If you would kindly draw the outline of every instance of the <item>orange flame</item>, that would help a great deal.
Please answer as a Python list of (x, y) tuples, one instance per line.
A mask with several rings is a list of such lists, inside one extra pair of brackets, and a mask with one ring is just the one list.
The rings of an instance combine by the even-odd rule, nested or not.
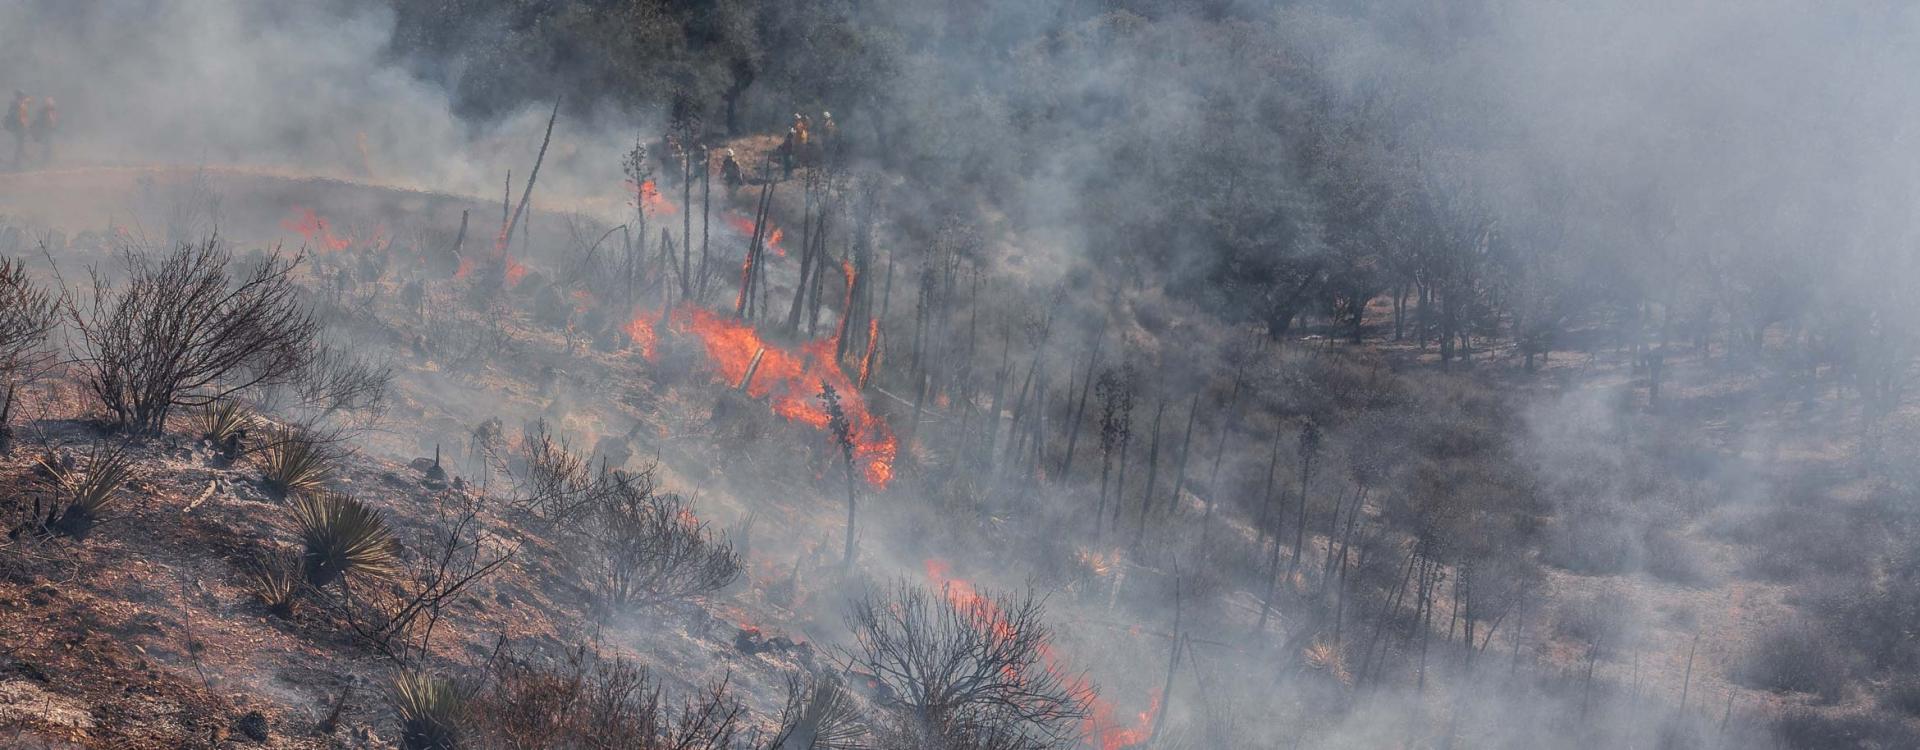
[(897, 441), (887, 424), (871, 413), (860, 393), (834, 360), (835, 342), (831, 339), (811, 341), (792, 351), (764, 341), (750, 324), (688, 303), (674, 310), (670, 320), (673, 329), (698, 336), (718, 380), (736, 387), (746, 375), (756, 353), (766, 350), (746, 390), (751, 397), (770, 399), (772, 410), (781, 417), (823, 430), (828, 428), (830, 417), (817, 397), (822, 381), (831, 385), (840, 393), (842, 407), (853, 429), (855, 458), (869, 483), (882, 489), (891, 481)]
[(528, 272), (528, 268), (509, 255), (504, 260), (506, 265), (505, 272), (505, 279), (508, 286), (513, 287), (518, 285)]
[(657, 340), (652, 321), (653, 314), (645, 310), (636, 311), (629, 323), (624, 326), (623, 330), (639, 349), (643, 357), (649, 361), (655, 360)]
[[(1081, 726), (1081, 732), (1098, 750), (1122, 750), (1142, 746), (1150, 737), (1154, 720), (1161, 708), (1161, 693), (1157, 688), (1149, 696), (1149, 707), (1136, 715), (1136, 721), (1131, 725), (1123, 725), (1115, 717), (1116, 709), (1081, 679), (1070, 678), (1067, 686), (1070, 691), (1086, 699), (1090, 709)], [(944, 560), (929, 558), (923, 563), (930, 583), (956, 608), (964, 611), (977, 608), (993, 625), (996, 635), (1005, 635), (1000, 631), (1010, 627), (991, 600), (982, 597), (969, 581), (951, 576), (951, 566)], [(1051, 674), (1064, 675), (1068, 673), (1049, 647), (1043, 647), (1040, 652), (1046, 670)]]
[[(784, 231), (769, 220), (767, 232), (763, 240), (764, 245), (778, 257), (786, 258), (787, 250), (780, 245), (784, 238)], [(755, 224), (754, 220), (739, 214), (730, 214), (725, 219), (731, 227), (747, 238), (751, 238), (754, 232)]]
[(635, 205), (648, 209), (659, 215), (671, 215), (677, 213), (678, 208), (670, 201), (661, 194), (654, 180), (649, 179), (636, 185), (632, 180), (625, 181), (628, 190), (634, 194)]
[(344, 236), (336, 235), (328, 221), (316, 214), (312, 209), (295, 206), (295, 215), (280, 222), (283, 229), (301, 234), (308, 245), (317, 251), (334, 252), (347, 249), (355, 242), (351, 235)]
[(1135, 724), (1123, 726), (1113, 716), (1115, 710), (1111, 704), (1101, 700), (1095, 700), (1091, 711), (1083, 723), (1083, 730), (1101, 750), (1119, 750), (1140, 746), (1150, 738), (1154, 719), (1161, 707), (1161, 692), (1157, 688), (1149, 695), (1149, 708), (1137, 714)]

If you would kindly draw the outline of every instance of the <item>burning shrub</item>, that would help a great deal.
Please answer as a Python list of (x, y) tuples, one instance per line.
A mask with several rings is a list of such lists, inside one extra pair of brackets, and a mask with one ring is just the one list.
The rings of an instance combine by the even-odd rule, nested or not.
[(129, 279), (117, 290), (97, 271), (93, 273), (90, 300), (84, 310), (71, 294), (63, 306), (79, 332), (86, 384), (109, 410), (116, 428), (158, 435), (173, 407), (206, 405), (244, 389), (287, 382), (310, 364), (319, 326), (300, 299), (291, 275), (299, 259), (283, 260), (276, 255), (255, 266), (230, 272), (232, 257), (213, 237), (198, 245), (184, 244), (158, 259), (129, 249), (121, 258)]
[(469, 710), (469, 693), (451, 680), (416, 672), (405, 672), (396, 678), (390, 693), (390, 701), (401, 724), (401, 747), (407, 750), (454, 750), (462, 746), (463, 737), (467, 735), (472, 714)]
[(320, 491), (333, 471), (333, 457), (325, 444), (309, 433), (299, 430), (283, 430), (275, 433), (261, 452), (260, 461), (266, 490), (282, 496), (312, 494)]
[(938, 599), (924, 588), (904, 583), (888, 593), (867, 595), (854, 604), (847, 618), (857, 644), (846, 658), (877, 681), (892, 701), (904, 745), (936, 748), (999, 747), (1035, 750), (1070, 747), (1078, 741), (1078, 725), (1090, 712), (1092, 691), (1080, 677), (1062, 674), (1051, 659), (1051, 630), (1043, 623), (1043, 605), (1029, 593), (1016, 598), (953, 585)]
[(303, 543), (302, 575), (307, 584), (319, 588), (349, 575), (383, 578), (394, 576), (398, 566), (397, 546), (389, 528), (380, 514), (350, 495), (338, 493), (296, 496), (291, 508)]
[(37, 499), (32, 517), (21, 529), (31, 529), (40, 533), (60, 534), (83, 541), (101, 518), (102, 511), (116, 499), (118, 490), (131, 475), (133, 459), (118, 445), (96, 444), (91, 451), (84, 473), (73, 467), (70, 460), (63, 461), (49, 454), (39, 458), (38, 469), (52, 480), (56, 488), (56, 502), (43, 512)]
[(588, 558), (582, 567), (606, 611), (615, 612), (641, 605), (681, 599), (719, 590), (732, 583), (740, 574), (741, 559), (723, 535), (715, 533), (689, 509), (677, 495), (656, 493), (651, 472), (633, 474), (611, 469), (602, 473), (592, 493), (595, 497), (589, 532)]

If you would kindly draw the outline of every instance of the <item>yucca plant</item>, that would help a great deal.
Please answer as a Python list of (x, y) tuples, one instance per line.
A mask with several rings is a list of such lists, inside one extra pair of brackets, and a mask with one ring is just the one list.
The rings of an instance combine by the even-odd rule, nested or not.
[(293, 566), (282, 561), (277, 560), (258, 564), (250, 575), (250, 584), (255, 596), (270, 613), (283, 619), (291, 618), (301, 584), (300, 579), (296, 577)]
[(469, 719), (468, 694), (452, 680), (412, 671), (402, 673), (395, 679), (390, 698), (402, 728), (401, 747), (407, 750), (455, 750), (461, 746), (460, 738)]
[(203, 406), (195, 416), (196, 426), (204, 439), (219, 447), (228, 458), (237, 457), (241, 441), (252, 420), (251, 416), (237, 400), (227, 399)]
[(103, 443), (93, 446), (83, 472), (49, 455), (40, 459), (40, 471), (53, 479), (57, 487), (59, 504), (57, 514), (50, 512), (45, 526), (48, 531), (83, 540), (102, 517), (102, 511), (116, 499), (118, 490), (132, 474), (132, 459), (122, 447)]
[(339, 493), (295, 496), (291, 506), (304, 548), (301, 566), (302, 576), (307, 584), (319, 588), (349, 575), (382, 578), (392, 577), (398, 570), (397, 545), (390, 529), (379, 513), (350, 495)]
[(268, 445), (261, 451), (260, 461), (266, 488), (282, 497), (318, 493), (333, 471), (332, 457), (323, 444), (308, 434), (297, 430), (278, 431), (270, 437)]

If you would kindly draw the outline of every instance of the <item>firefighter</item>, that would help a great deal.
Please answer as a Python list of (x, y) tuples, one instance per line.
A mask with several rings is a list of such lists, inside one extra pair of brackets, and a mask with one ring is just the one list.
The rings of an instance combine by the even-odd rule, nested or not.
[(741, 168), (736, 159), (735, 151), (731, 148), (727, 148), (721, 167), (724, 184), (730, 189), (737, 189), (743, 182)]
[(837, 125), (829, 111), (823, 111), (823, 115), (821, 125), (821, 139), (823, 143), (831, 145), (837, 133)]
[(794, 117), (794, 123), (791, 129), (795, 137), (795, 147), (805, 147), (810, 141), (810, 123), (804, 114), (796, 113)]
[(790, 179), (794, 163), (797, 134), (797, 128), (789, 128), (784, 141), (776, 150), (783, 166), (783, 179)]
[(15, 145), (13, 164), (14, 169), (22, 168), (24, 162), (26, 142), (28, 134), (32, 101), (23, 91), (16, 90), (11, 104), (5, 113), (4, 127), (13, 137)]
[(38, 114), (32, 122), (31, 135), (36, 147), (40, 150), (42, 164), (50, 164), (54, 155), (54, 135), (58, 125), (57, 105), (53, 97), (44, 97)]

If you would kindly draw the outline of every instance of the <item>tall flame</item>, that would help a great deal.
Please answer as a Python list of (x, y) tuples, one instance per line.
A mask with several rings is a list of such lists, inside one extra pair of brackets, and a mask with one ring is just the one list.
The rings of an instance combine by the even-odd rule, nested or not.
[[(778, 257), (786, 257), (787, 251), (781, 244), (784, 238), (784, 231), (769, 220), (767, 232), (763, 240), (764, 246)], [(754, 220), (743, 215), (730, 213), (725, 219), (731, 227), (745, 237), (751, 238), (754, 232), (755, 224)]]
[[(766, 342), (749, 323), (688, 303), (674, 309), (668, 321), (672, 332), (692, 335), (700, 341), (717, 381), (737, 387), (746, 376), (756, 354), (765, 351), (746, 389), (749, 396), (769, 399), (772, 410), (781, 417), (825, 431), (831, 419), (818, 397), (821, 383), (831, 384), (841, 395), (841, 405), (853, 429), (855, 464), (870, 484), (882, 489), (891, 482), (898, 443), (888, 424), (872, 413), (856, 386), (835, 361), (836, 341), (826, 338), (787, 348)], [(651, 321), (658, 313), (638, 310), (626, 329), (650, 360), (655, 339)]]
[(335, 233), (330, 223), (310, 208), (295, 206), (295, 215), (285, 219), (281, 223), (282, 228), (302, 235), (308, 247), (320, 252), (335, 252), (347, 249), (355, 242), (351, 235), (342, 236)]
[(631, 320), (622, 329), (639, 349), (643, 357), (649, 361), (655, 360), (657, 341), (652, 319), (656, 315), (645, 310), (640, 310), (635, 312)]
[(630, 192), (634, 194), (635, 205), (643, 208), (652, 210), (656, 215), (671, 215), (677, 213), (678, 207), (667, 198), (663, 196), (654, 180), (649, 179), (636, 184), (631, 180), (627, 180), (625, 184)]

